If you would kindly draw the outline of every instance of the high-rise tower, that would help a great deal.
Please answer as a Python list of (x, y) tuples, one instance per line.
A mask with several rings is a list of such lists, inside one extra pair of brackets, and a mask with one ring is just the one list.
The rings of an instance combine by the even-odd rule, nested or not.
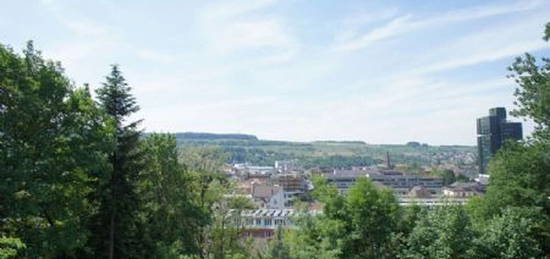
[(477, 130), (478, 156), (479, 170), (480, 174), (485, 174), (489, 159), (496, 154), (497, 150), (509, 139), (516, 140), (521, 140), (523, 135), (522, 132), (522, 124), (519, 122), (510, 122), (506, 121), (506, 110), (502, 107), (498, 107), (489, 109), (489, 116), (483, 117), (477, 119)]

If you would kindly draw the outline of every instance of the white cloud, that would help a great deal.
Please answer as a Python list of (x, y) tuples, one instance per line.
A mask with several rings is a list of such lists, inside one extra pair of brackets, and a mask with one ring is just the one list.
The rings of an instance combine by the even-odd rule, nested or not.
[[(81, 82), (89, 82), (96, 87), (107, 72), (110, 62), (120, 62), (142, 109), (137, 118), (144, 118), (148, 130), (234, 132), (252, 133), (264, 138), (299, 140), (334, 139), (356, 139), (376, 143), (401, 143), (411, 140), (440, 144), (459, 143), (472, 145), (475, 141), (475, 117), (486, 114), (488, 108), (495, 105), (511, 107), (513, 99), (511, 83), (490, 69), (505, 69), (496, 67), (466, 75), (449, 71), (460, 67), (476, 65), (543, 48), (538, 27), (546, 17), (540, 1), (509, 2), (429, 15), (414, 7), (403, 13), (386, 5), (379, 10), (359, 11), (352, 14), (339, 12), (347, 8), (324, 9), (312, 8), (310, 13), (285, 12), (294, 5), (286, 1), (279, 9), (279, 2), (270, 0), (247, 1), (243, 0), (203, 5), (204, 3), (182, 5), (161, 3), (150, 10), (142, 10), (132, 5), (132, 11), (161, 15), (158, 25), (170, 20), (167, 37), (140, 37), (149, 33), (165, 33), (160, 31), (150, 32), (156, 23), (142, 27), (134, 25), (144, 21), (126, 13), (117, 13), (124, 22), (103, 25), (104, 17), (96, 17), (79, 5), (64, 6), (62, 2), (54, 1), (55, 20), (66, 30), (58, 33), (65, 38), (53, 39), (54, 33), (32, 31), (54, 43), (44, 51), (47, 56), (62, 60), (70, 76)], [(192, 6), (176, 14), (165, 11), (167, 7)], [(115, 10), (125, 4), (111, 2)], [(299, 1), (301, 8), (314, 2)], [(334, 16), (345, 16), (344, 20), (334, 20)], [(511, 13), (515, 15), (499, 17), (494, 16)], [(370, 48), (377, 51), (359, 52)], [(477, 31), (466, 31), (474, 26)], [(165, 10), (155, 14), (153, 10)], [(444, 30), (452, 33), (438, 33)]]
[(335, 48), (335, 50), (340, 51), (351, 51), (361, 49), (369, 45), (374, 42), (382, 40), (395, 36), (404, 32), (410, 29), (410, 15), (405, 16), (397, 17), (386, 24), (380, 27), (374, 29), (368, 33), (361, 36), (356, 36), (356, 33), (350, 33), (345, 37), (339, 36), (339, 41), (341, 41)]
[(537, 51), (543, 49), (550, 48), (550, 45), (540, 39), (546, 18), (535, 13), (534, 15), (508, 23), (460, 36), (457, 40), (445, 45), (433, 47), (423, 62), (425, 65), (419, 65), (418, 68), (408, 71), (408, 73), (427, 74), (495, 61), (505, 58), (521, 55), (526, 52)]
[[(201, 28), (200, 30), (204, 35), (207, 41), (207, 49), (215, 51), (216, 55), (221, 56), (228, 56), (238, 52), (248, 52), (253, 53), (254, 59), (258, 64), (271, 64), (287, 62), (292, 59), (299, 49), (299, 42), (294, 35), (290, 27), (281, 16), (265, 13), (266, 8), (273, 5), (278, 1), (268, 0), (259, 0), (261, 1), (245, 2), (239, 1), (214, 5), (210, 5), (203, 9), (199, 17)], [(245, 59), (243, 54), (240, 59)]]
[(244, 48), (261, 48), (265, 47), (272, 48), (288, 48), (293, 44), (293, 40), (280, 21), (264, 19), (263, 20), (249, 21), (238, 21), (230, 22), (221, 28), (219, 34), (214, 38), (216, 48), (225, 51), (232, 51)]
[(110, 34), (113, 34), (112, 28), (107, 26), (96, 23), (89, 21), (70, 20), (66, 18), (63, 18), (62, 23), (69, 29), (78, 36), (89, 37), (103, 37)]
[[(530, 10), (538, 7), (544, 3), (540, 0), (533, 0), (531, 1), (524, 1), (507, 5), (482, 6), (449, 12), (422, 19), (414, 18), (410, 15), (405, 15), (395, 18), (381, 26), (361, 35), (346, 32), (355, 37), (350, 37), (343, 40), (337, 33), (334, 50), (341, 51), (354, 51), (362, 49), (375, 42), (383, 40), (416, 30), (429, 27), (446, 25), (450, 23), (479, 19), (493, 16)], [(356, 30), (356, 28), (352, 28), (351, 31)]]
[(241, 0), (233, 0), (225, 2), (214, 4), (209, 5), (203, 10), (202, 15), (204, 19), (210, 19), (215, 20), (219, 19), (232, 18), (236, 16), (244, 15), (248, 13), (264, 9), (276, 3), (278, 0), (257, 0), (253, 1)]
[(145, 60), (156, 62), (167, 63), (171, 63), (175, 61), (175, 60), (174, 56), (147, 49), (140, 49), (136, 51), (137, 56)]
[(460, 67), (474, 65), (487, 62), (495, 61), (507, 57), (516, 56), (526, 52), (544, 49), (549, 47), (547, 43), (540, 41), (534, 42), (523, 42), (513, 43), (510, 45), (483, 51), (484, 52), (475, 53), (454, 59), (450, 59), (435, 63), (420, 69), (421, 73), (429, 73), (459, 68)]

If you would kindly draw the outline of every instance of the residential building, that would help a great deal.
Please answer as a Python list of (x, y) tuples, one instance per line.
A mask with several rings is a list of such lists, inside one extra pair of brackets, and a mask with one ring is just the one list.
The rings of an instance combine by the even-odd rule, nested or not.
[(275, 168), (270, 166), (259, 166), (251, 165), (247, 163), (243, 163), (245, 164), (235, 164), (233, 165), (233, 169), (234, 173), (242, 178), (246, 179), (251, 178), (257, 178), (268, 177), (274, 173), (275, 173)]
[(283, 173), (293, 171), (297, 169), (298, 169), (296, 165), (296, 161), (292, 160), (286, 160), (284, 161), (275, 161), (274, 168), (279, 172)]
[(465, 198), (480, 195), (484, 192), (484, 187), (479, 184), (480, 183), (474, 182), (456, 182), (448, 186), (444, 187), (443, 190), (443, 196), (445, 197), (458, 198)]
[(273, 236), (275, 231), (278, 227), (291, 228), (293, 226), (291, 218), (294, 214), (294, 209), (258, 209), (256, 210), (245, 210), (240, 213), (240, 218), (238, 218), (238, 222), (243, 225), (244, 235), (250, 237), (263, 239), (264, 238), (269, 238)]
[(432, 191), (431, 191), (427, 188), (423, 186), (415, 186), (409, 191), (408, 196), (412, 198), (431, 198), (432, 196)]
[(295, 198), (300, 196), (308, 191), (308, 183), (305, 178), (301, 175), (295, 174), (279, 174), (278, 175), (274, 175), (271, 179), (273, 183), (282, 187), (284, 193), (285, 207), (291, 207)]
[(285, 209), (285, 202), (284, 193), (282, 187), (277, 185), (265, 184), (260, 184), (252, 183), (251, 195), (253, 199), (259, 207), (269, 209)]
[(475, 181), (481, 185), (485, 185), (485, 186), (489, 184), (489, 180), (490, 176), (487, 174), (480, 174), (473, 180)]

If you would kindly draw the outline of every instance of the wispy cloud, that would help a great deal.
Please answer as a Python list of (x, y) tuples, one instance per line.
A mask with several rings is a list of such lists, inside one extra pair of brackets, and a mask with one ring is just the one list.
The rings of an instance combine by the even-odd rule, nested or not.
[(224, 51), (232, 51), (244, 48), (286, 48), (293, 44), (293, 39), (286, 30), (281, 22), (274, 19), (261, 19), (263, 20), (247, 21), (233, 21), (220, 28), (220, 33), (214, 39), (216, 42), (216, 47)]
[(200, 16), (200, 21), (208, 42), (212, 48), (220, 55), (232, 55), (234, 52), (243, 51), (253, 52), (256, 60), (261, 64), (271, 64), (285, 62), (291, 59), (299, 48), (299, 44), (290, 27), (285, 22), (283, 18), (275, 14), (262, 12), (267, 8), (278, 2), (271, 0), (261, 0), (252, 2), (235, 2), (206, 6)]
[(458, 37), (456, 40), (443, 46), (438, 46), (432, 49), (425, 61), (426, 65), (419, 65), (416, 69), (412, 69), (409, 73), (426, 74), (455, 69), (499, 60), (505, 58), (517, 56), (527, 52), (550, 48), (546, 42), (539, 40), (546, 18), (536, 14), (531, 17), (524, 18), (513, 23), (478, 31)]
[(142, 59), (155, 62), (168, 63), (174, 62), (176, 60), (174, 56), (158, 52), (153, 50), (147, 49), (140, 49), (136, 51), (137, 56)]
[(539, 42), (519, 42), (519, 44), (513, 44), (499, 48), (484, 51), (484, 52), (475, 53), (454, 59), (450, 59), (434, 63), (428, 66), (422, 68), (417, 72), (428, 73), (454, 69), (465, 66), (469, 66), (487, 62), (495, 61), (507, 57), (516, 56), (526, 52), (549, 48), (548, 44), (541, 41)]
[(356, 139), (376, 143), (399, 143), (415, 140), (436, 144), (451, 143), (474, 144), (475, 117), (486, 113), (487, 108), (496, 105), (510, 108), (513, 103), (513, 82), (507, 81), (505, 66), (514, 56), (526, 51), (539, 51), (548, 46), (540, 39), (550, 6), (546, 0), (471, 2), (458, 2), (451, 4), (424, 2), (412, 4), (407, 0), (399, 0), (386, 3), (357, 0), (331, 2), (283, 0), (163, 1), (154, 4), (141, 2), (115, 1), (102, 1), (75, 3), (69, 0), (39, 0), (28, 3), (9, 2), (0, 9), (0, 40), (15, 47), (26, 39), (36, 36), (44, 55), (62, 61), (68, 75), (78, 83), (85, 82), (98, 87), (112, 62), (120, 64), (142, 108), (137, 117), (145, 119), (144, 125), (148, 130), (238, 132), (257, 134), (262, 138), (301, 140), (330, 139)]
[[(411, 15), (403, 15), (392, 19), (388, 22), (361, 35), (357, 35), (343, 40), (338, 35), (334, 49), (340, 51), (354, 51), (362, 49), (373, 43), (407, 33), (416, 30), (436, 26), (443, 26), (451, 23), (479, 19), (494, 16), (530, 10), (540, 6), (543, 2), (539, 0), (524, 1), (507, 5), (503, 5), (481, 6), (448, 12), (425, 18), (416, 18)], [(367, 22), (372, 22), (372, 19)], [(355, 28), (350, 30), (357, 30)]]
[(371, 44), (371, 43), (386, 39), (395, 36), (411, 29), (412, 28), (410, 23), (411, 15), (404, 15), (406, 16), (401, 16), (394, 19), (380, 27), (374, 29), (367, 33), (363, 35), (355, 35), (351, 32), (348, 37), (343, 38), (340, 34), (339, 39), (340, 43), (337, 43), (335, 50), (342, 51), (351, 51), (361, 49)]
[(249, 1), (237, 0), (235, 1), (230, 1), (219, 3), (212, 4), (208, 5), (203, 9), (202, 16), (207, 19), (219, 19), (220, 17), (225, 18), (230, 18), (242, 15), (249, 13), (267, 8), (278, 2), (277, 0), (263, 0)]

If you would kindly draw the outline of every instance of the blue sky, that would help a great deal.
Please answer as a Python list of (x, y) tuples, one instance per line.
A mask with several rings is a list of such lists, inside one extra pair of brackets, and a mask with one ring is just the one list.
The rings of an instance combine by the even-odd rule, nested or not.
[[(93, 88), (98, 87), (114, 62), (120, 65), (142, 109), (136, 116), (145, 119), (143, 126), (149, 131), (189, 131), (257, 134), (260, 138), (304, 141), (325, 139), (342, 140), (361, 140), (371, 143), (402, 143), (413, 140), (435, 144), (475, 144), (475, 118), (487, 114), (489, 108), (495, 106), (513, 107), (513, 83), (504, 76), (514, 57), (525, 52), (549, 56), (550, 44), (541, 40), (544, 24), (550, 21), (550, 1), (538, 0), (506, 1), (330, 1), (314, 0), (184, 1), (121, 1), (107, 0), (91, 1), (43, 0), (39, 1), (10, 1), (2, 4), (0, 11), (0, 42), (20, 51), (27, 40), (33, 40), (46, 57), (61, 61), (67, 73), (77, 84), (90, 83)], [(529, 133), (533, 126), (528, 122), (523, 129)]]

